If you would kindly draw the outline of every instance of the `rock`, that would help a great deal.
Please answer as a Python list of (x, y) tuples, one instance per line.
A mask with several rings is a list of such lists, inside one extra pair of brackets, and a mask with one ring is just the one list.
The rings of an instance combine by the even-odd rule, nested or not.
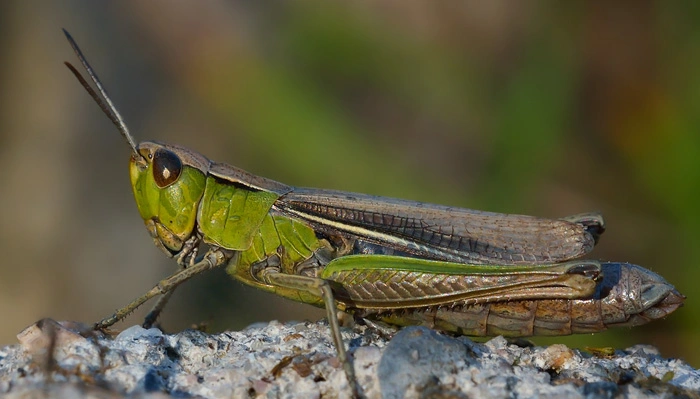
[[(11, 398), (59, 397), (108, 398), (234, 397), (349, 398), (350, 390), (329, 335), (327, 323), (259, 323), (242, 331), (207, 334), (193, 329), (174, 334), (164, 334), (159, 330), (130, 327), (114, 337), (79, 324), (45, 319), (29, 327), (17, 336), (21, 344), (0, 348), (0, 396)], [(599, 357), (560, 345), (545, 347), (520, 347), (499, 336), (481, 345), (465, 337), (451, 337), (423, 327), (404, 327), (389, 341), (375, 329), (356, 327), (354, 331), (343, 329), (343, 336), (353, 358), (358, 380), (367, 398), (452, 398), (497, 397), (541, 398), (656, 397), (683, 396), (700, 398), (700, 373), (679, 359), (663, 359), (653, 347), (640, 345)]]

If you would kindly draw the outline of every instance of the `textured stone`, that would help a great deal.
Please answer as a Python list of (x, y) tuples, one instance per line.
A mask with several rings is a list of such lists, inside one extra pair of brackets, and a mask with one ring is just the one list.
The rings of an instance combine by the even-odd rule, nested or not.
[[(156, 398), (183, 397), (348, 398), (350, 393), (343, 369), (336, 356), (326, 323), (279, 323), (257, 324), (242, 331), (211, 334), (190, 330), (170, 335), (157, 330), (133, 326), (113, 337), (80, 324), (44, 319), (17, 335), (21, 344), (0, 348), (0, 396), (12, 398), (57, 397), (110, 398)], [(599, 357), (560, 345), (545, 347), (519, 347), (499, 336), (481, 345), (465, 337), (450, 337), (423, 327), (403, 328), (392, 339), (384, 338), (376, 329), (358, 327), (343, 330), (344, 341), (349, 344), (359, 382), (368, 398), (419, 398), (430, 397), (453, 398), (487, 397), (552, 398), (658, 397), (683, 396), (700, 398), (700, 373), (679, 359), (663, 359), (654, 347), (639, 345)]]

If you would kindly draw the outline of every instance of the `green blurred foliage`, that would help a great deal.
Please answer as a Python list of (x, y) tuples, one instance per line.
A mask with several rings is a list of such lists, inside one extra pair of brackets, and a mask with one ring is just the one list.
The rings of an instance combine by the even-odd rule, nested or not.
[[(44, 109), (18, 107), (3, 114), (3, 166), (42, 155), (36, 146), (20, 145), (22, 114), (70, 115), (72, 120), (46, 124), (52, 135), (75, 135), (65, 147), (66, 172), (51, 177), (69, 188), (62, 205), (50, 213), (64, 215), (45, 236), (71, 240), (31, 248), (44, 257), (33, 258), (20, 246), (34, 236), (5, 224), (2, 237), (3, 253), (18, 253), (19, 262), (54, 267), (24, 275), (16, 269), (2, 273), (2, 282), (45, 278), (43, 298), (7, 327), (16, 333), (24, 324), (45, 315), (90, 321), (129, 301), (168, 272), (167, 266), (145, 273), (154, 262), (169, 265), (150, 245), (129, 196), (126, 165), (127, 151), (115, 133), (95, 135), (111, 127), (59, 63), (73, 58), (58, 28), (68, 27), (110, 90), (137, 138), (177, 142), (213, 158), (289, 184), (355, 191), (495, 211), (555, 217), (592, 210), (603, 210), (609, 228), (592, 257), (640, 264), (663, 275), (688, 297), (686, 306), (671, 317), (644, 327), (580, 337), (534, 339), (536, 343), (559, 342), (577, 346), (628, 346), (644, 342), (660, 347), (664, 356), (679, 356), (697, 366), (700, 358), (696, 345), (700, 300), (692, 288), (699, 276), (700, 202), (700, 76), (700, 31), (695, 3), (642, 1), (633, 3), (483, 2), (447, 3), (391, 1), (378, 3), (254, 2), (217, 3), (122, 2), (104, 5), (76, 0), (60, 9), (47, 5), (46, 12), (32, 13), (31, 2), (5, 7), (4, 20), (28, 20), (6, 26), (3, 60), (21, 52), (17, 46), (32, 44), (51, 54), (27, 78), (49, 75), (60, 82), (60, 91), (42, 102)], [(323, 317), (268, 295), (262, 295), (215, 275), (180, 289), (163, 322), (172, 329), (211, 318), (212, 329), (236, 328), (271, 318)], [(19, 193), (46, 176), (23, 173), (2, 183)], [(30, 67), (18, 62), (0, 67), (2, 83), (18, 80), (15, 71)], [(16, 104), (19, 87), (8, 84), (1, 98), (2, 104)], [(27, 210), (5, 198), (4, 211), (20, 215)], [(55, 289), (57, 266), (64, 271), (59, 281), (71, 294)], [(42, 90), (25, 90), (21, 93), (34, 103)], [(108, 295), (109, 302), (95, 301), (85, 308), (87, 299)], [(279, 313), (263, 312), (279, 306)]]

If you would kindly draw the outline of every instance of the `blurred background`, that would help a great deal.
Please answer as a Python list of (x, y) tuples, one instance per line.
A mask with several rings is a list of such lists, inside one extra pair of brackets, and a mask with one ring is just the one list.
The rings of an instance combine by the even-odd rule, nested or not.
[[(0, 344), (16, 343), (15, 334), (41, 317), (94, 322), (149, 289), (177, 266), (153, 246), (134, 205), (127, 170), (129, 150), (116, 130), (65, 67), (62, 61), (78, 62), (60, 29), (69, 29), (100, 76), (138, 141), (150, 139), (182, 144), (209, 157), (288, 184), (339, 189), (485, 210), (553, 217), (599, 209), (605, 215), (608, 228), (592, 258), (636, 263), (659, 273), (689, 297), (685, 306), (666, 319), (643, 327), (583, 336), (533, 340), (540, 345), (558, 341), (573, 346), (628, 346), (643, 343), (659, 346), (664, 357), (679, 357), (699, 367), (700, 296), (695, 288), (700, 276), (700, 7), (694, 2), (557, 2), (553, 1), (431, 2), (406, 1), (350, 2), (121, 1), (113, 2), (28, 0), (0, 3), (0, 315)], [(161, 320), (170, 332), (204, 322), (213, 331), (242, 328), (255, 321), (319, 319), (323, 312), (242, 286), (218, 270), (179, 288)], [(116, 327), (139, 324), (145, 308)]]

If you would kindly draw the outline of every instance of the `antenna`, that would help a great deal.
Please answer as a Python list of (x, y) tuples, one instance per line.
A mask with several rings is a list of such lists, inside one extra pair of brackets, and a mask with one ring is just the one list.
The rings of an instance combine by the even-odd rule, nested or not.
[(131, 134), (122, 117), (113, 103), (94, 70), (90, 65), (75, 41), (69, 33), (64, 29), (62, 29), (66, 37), (81, 63), (95, 85), (100, 94), (99, 96), (95, 91), (80, 73), (70, 62), (64, 62), (81, 84), (112, 122), (117, 127), (121, 134), (126, 140), (132, 149), (132, 153), (141, 157), (136, 148), (136, 145)]

